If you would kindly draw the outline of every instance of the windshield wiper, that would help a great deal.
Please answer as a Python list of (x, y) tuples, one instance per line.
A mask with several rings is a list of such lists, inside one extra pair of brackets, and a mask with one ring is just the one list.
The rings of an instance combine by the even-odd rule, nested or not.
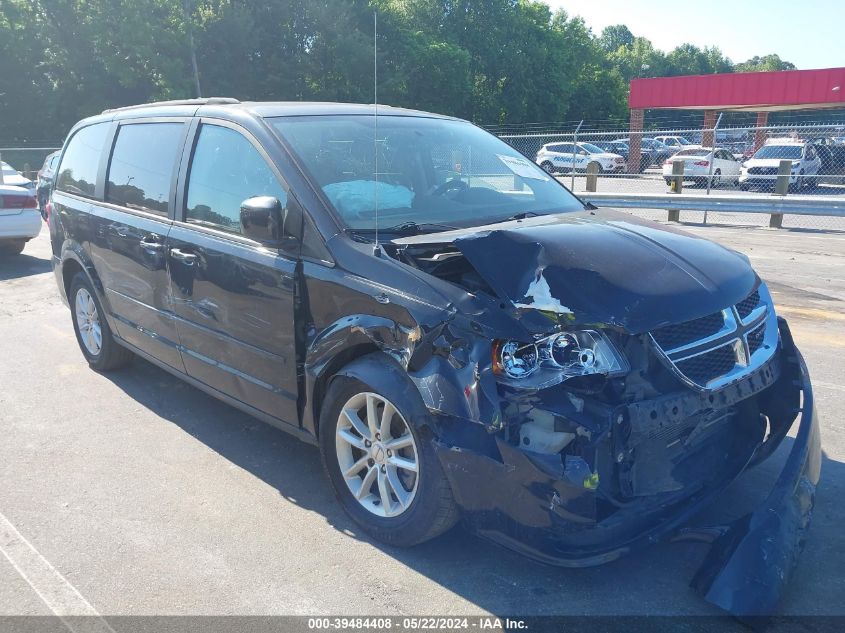
[[(454, 230), (458, 230), (459, 227), (444, 224), (423, 222), (419, 223), (412, 221), (408, 221), (389, 227), (379, 228), (377, 232), (402, 235), (416, 235), (421, 233)], [(352, 229), (353, 232), (371, 234), (375, 233), (377, 229), (371, 228), (364, 229)]]
[(529, 217), (535, 217), (545, 215), (537, 212), (529, 211), (525, 211), (513, 215), (500, 221), (501, 222), (520, 220), (525, 219)]

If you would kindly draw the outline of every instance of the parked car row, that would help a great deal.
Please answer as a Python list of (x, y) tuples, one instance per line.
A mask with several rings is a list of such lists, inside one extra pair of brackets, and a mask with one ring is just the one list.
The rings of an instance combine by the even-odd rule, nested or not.
[[(549, 173), (578, 172), (586, 171), (587, 166), (592, 162), (597, 164), (600, 172), (618, 172), (627, 171), (630, 152), (629, 139), (621, 138), (615, 140), (590, 142), (555, 142), (542, 145), (535, 158), (536, 163)], [(661, 164), (682, 148), (690, 143), (681, 137), (642, 137), (640, 144), (640, 163), (637, 171), (643, 172), (651, 166)], [(669, 141), (671, 145), (666, 144), (664, 140)]]

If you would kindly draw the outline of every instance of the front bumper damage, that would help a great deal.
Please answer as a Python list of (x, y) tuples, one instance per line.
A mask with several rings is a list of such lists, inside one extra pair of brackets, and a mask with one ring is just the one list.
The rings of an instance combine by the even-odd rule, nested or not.
[[(770, 392), (780, 414), (769, 414), (768, 434), (750, 425), (738, 425), (729, 451), (701, 454), (711, 474), (699, 488), (641, 496), (609, 513), (599, 510), (598, 482), (593, 485), (574, 459), (571, 465), (559, 455), (540, 455), (507, 442), (498, 434), (489, 436), (485, 442), (450, 441), (446, 433), (435, 446), (468, 526), (480, 535), (537, 560), (558, 566), (581, 567), (606, 563), (636, 549), (664, 540), (708, 540), (712, 548), (692, 582), (693, 588), (708, 601), (737, 616), (769, 615), (777, 606), (802, 547), (812, 508), (820, 470), (820, 436), (808, 371), (784, 321), (780, 320), (779, 371), (773, 370), (768, 383), (757, 386), (753, 393)], [(764, 505), (727, 526), (689, 527), (691, 518), (721, 495), (727, 486), (745, 469), (771, 455), (794, 425), (798, 429), (782, 471)]]

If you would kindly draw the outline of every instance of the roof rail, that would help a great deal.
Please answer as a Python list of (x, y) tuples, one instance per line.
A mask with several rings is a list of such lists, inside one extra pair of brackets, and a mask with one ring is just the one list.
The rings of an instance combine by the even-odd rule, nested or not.
[(114, 108), (104, 110), (102, 114), (152, 107), (188, 105), (194, 105), (198, 106), (207, 105), (214, 105), (235, 104), (240, 103), (239, 99), (220, 97), (210, 97), (208, 98), (201, 98), (178, 100), (160, 101)]

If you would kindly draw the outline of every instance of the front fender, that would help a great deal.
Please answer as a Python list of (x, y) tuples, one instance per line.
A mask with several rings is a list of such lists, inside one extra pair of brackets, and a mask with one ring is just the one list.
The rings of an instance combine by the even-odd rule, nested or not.
[[(497, 386), (491, 370), (491, 342), (481, 337), (461, 330), (451, 321), (442, 322), (432, 327), (402, 324), (386, 317), (358, 314), (339, 319), (314, 338), (306, 354), (305, 371), (307, 393), (312, 394), (313, 407), (306, 407), (303, 427), (314, 431), (319, 414), (320, 401), (332, 376), (353, 360), (373, 351), (379, 351), (389, 357), (414, 385), (429, 413), (489, 426), (493, 431), (502, 425), (501, 409)], [(373, 382), (361, 379), (374, 387)]]

